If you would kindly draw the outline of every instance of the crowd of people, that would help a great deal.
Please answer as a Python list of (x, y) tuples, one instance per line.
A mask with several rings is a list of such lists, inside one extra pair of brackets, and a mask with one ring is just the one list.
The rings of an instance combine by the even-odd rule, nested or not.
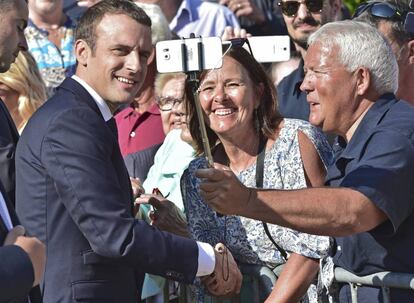
[[(0, 302), (148, 302), (354, 302), (355, 297), (350, 284), (335, 282), (334, 269), (338, 266), (360, 277), (379, 272), (414, 273), (414, 263), (410, 254), (414, 221), (414, 85), (414, 4), (404, 0), (379, 0), (362, 3), (351, 17), (342, 0), (219, 0), (85, 0), (78, 3), (85, 8), (79, 16), (67, 13), (64, 0), (0, 0)], [(270, 65), (259, 64), (247, 48), (223, 42), (222, 66), (188, 75), (182, 72), (158, 74), (155, 49), (156, 42), (187, 37), (191, 35), (245, 41), (250, 36), (289, 34), (291, 41), (291, 60)], [(414, 290), (390, 288), (386, 296), (379, 286), (362, 286), (357, 291), (358, 302), (414, 302)], [(248, 270), (249, 266), (267, 268), (275, 282), (269, 290)]]

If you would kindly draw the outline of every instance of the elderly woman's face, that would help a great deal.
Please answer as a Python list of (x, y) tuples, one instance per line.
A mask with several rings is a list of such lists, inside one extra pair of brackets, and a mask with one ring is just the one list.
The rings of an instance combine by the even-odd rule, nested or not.
[(259, 106), (260, 98), (257, 87), (250, 78), (246, 69), (236, 60), (226, 55), (223, 61), (223, 65), (221, 69), (215, 70), (208, 72), (201, 82), (199, 96), (202, 107), (208, 118), (207, 122), (212, 130), (219, 135), (230, 135), (238, 137), (245, 135), (247, 130), (254, 128), (253, 119), (253, 110)]
[(181, 128), (182, 121), (181, 116), (185, 115), (183, 101), (184, 92), (185, 78), (173, 78), (166, 82), (161, 92), (161, 96), (158, 96), (159, 100), (158, 104), (160, 109), (163, 126), (164, 133), (166, 134), (172, 129)]

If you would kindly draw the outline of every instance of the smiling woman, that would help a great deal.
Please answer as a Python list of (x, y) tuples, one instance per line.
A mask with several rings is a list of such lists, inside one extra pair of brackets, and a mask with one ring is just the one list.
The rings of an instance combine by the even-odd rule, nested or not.
[[(322, 186), (325, 174), (325, 167), (331, 162), (332, 156), (331, 150), (322, 133), (305, 121), (282, 118), (277, 109), (274, 87), (259, 63), (243, 48), (237, 47), (231, 49), (223, 58), (222, 68), (203, 72), (200, 77), (199, 99), (204, 112), (209, 140), (214, 161), (229, 173), (234, 173), (243, 184), (249, 187), (275, 188), (288, 190), (312, 186)], [(204, 201), (200, 194), (199, 188), (200, 180), (193, 175), (197, 169), (207, 165), (203, 156), (192, 161), (182, 178), (183, 200), (190, 232), (195, 239), (213, 244), (224, 241), (239, 262), (251, 264), (266, 264), (273, 268), (285, 263), (285, 265), (267, 302), (296, 302), (302, 299), (316, 301), (316, 286), (311, 284), (318, 271), (318, 259), (326, 254), (330, 245), (330, 238), (306, 234), (274, 225), (267, 225), (271, 239), (266, 235), (262, 222), (238, 216), (218, 216)], [(189, 125), (199, 155), (203, 154), (202, 139), (198, 129), (199, 125), (194, 106), (194, 100), (190, 100), (187, 104), (190, 120)], [(198, 300), (203, 302), (203, 290), (198, 291)]]

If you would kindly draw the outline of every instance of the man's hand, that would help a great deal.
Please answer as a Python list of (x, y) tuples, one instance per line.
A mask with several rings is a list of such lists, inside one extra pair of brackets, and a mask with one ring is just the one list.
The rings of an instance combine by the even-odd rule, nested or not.
[(222, 243), (218, 243), (215, 247), (215, 268), (213, 273), (209, 276), (202, 278), (203, 283), (207, 289), (212, 295), (217, 296), (224, 296), (229, 297), (240, 293), (240, 290), (242, 282), (242, 275), (231, 253)]
[(226, 26), (222, 35), (221, 38), (222, 41), (238, 38), (246, 38), (251, 36), (251, 34), (247, 33), (245, 29), (241, 28), (235, 28), (230, 26)]
[(217, 163), (213, 164), (215, 168), (199, 169), (196, 172), (196, 176), (202, 179), (200, 186), (200, 194), (208, 205), (221, 214), (240, 214), (240, 210), (246, 207), (252, 197), (254, 190), (246, 187), (240, 182), (231, 170), (227, 167)]
[(149, 204), (153, 206), (154, 210), (149, 212), (148, 216), (151, 220), (151, 224), (157, 227), (162, 230), (182, 236), (188, 238), (189, 234), (187, 228), (187, 224), (185, 216), (183, 213), (174, 203), (159, 195), (152, 195), (146, 194), (141, 196), (135, 200), (135, 204)]
[(221, 0), (219, 3), (228, 7), (238, 18), (243, 16), (256, 23), (256, 24), (260, 24), (265, 23), (266, 19), (263, 12), (254, 4), (252, 0)]
[(32, 237), (24, 237), (25, 231), (24, 226), (16, 226), (8, 233), (3, 244), (4, 246), (9, 245), (16, 245), (21, 247), (28, 255), (30, 259), (33, 266), (34, 272), (34, 280), (33, 287), (39, 284), (43, 274), (46, 260), (45, 245), (36, 238)]
[(134, 200), (138, 198), (141, 194), (145, 193), (145, 191), (142, 185), (141, 179), (137, 178), (130, 177), (130, 180), (133, 192), (133, 198)]

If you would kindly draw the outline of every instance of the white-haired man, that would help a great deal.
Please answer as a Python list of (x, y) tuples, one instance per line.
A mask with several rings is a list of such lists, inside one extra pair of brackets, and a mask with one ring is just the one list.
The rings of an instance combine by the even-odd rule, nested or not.
[[(241, 185), (231, 172), (218, 165), (213, 169), (199, 170), (197, 174), (203, 181), (201, 187), (202, 194), (209, 205), (222, 214), (235, 214), (262, 220), (309, 233), (332, 236), (336, 239), (337, 248), (333, 255), (334, 263), (358, 275), (364, 275), (380, 271), (414, 272), (414, 260), (411, 254), (413, 246), (412, 231), (414, 227), (413, 197), (414, 163), (414, 108), (406, 102), (397, 100), (394, 94), (397, 90), (398, 80), (398, 69), (396, 60), (388, 44), (375, 28), (363, 23), (352, 21), (343, 21), (326, 24), (310, 37), (308, 50), (304, 59), (305, 78), (300, 88), (306, 92), (311, 111), (310, 122), (321, 127), (324, 132), (333, 133), (339, 136), (335, 147), (335, 162), (328, 169), (326, 187), (287, 191), (249, 189)], [(380, 288), (363, 287), (358, 290), (358, 302), (383, 302)], [(414, 292), (400, 289), (390, 289), (391, 302), (414, 302)], [(351, 302), (349, 285), (342, 285), (339, 294), (340, 302)]]

